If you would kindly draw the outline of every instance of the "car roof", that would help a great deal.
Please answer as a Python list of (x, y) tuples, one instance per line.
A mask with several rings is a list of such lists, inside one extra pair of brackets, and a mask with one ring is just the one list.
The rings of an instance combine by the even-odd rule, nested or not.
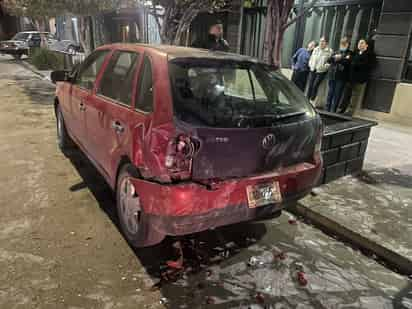
[(126, 48), (131, 49), (138, 47), (150, 50), (156, 53), (162, 54), (166, 54), (169, 59), (182, 58), (203, 58), (221, 60), (246, 61), (258, 63), (259, 61), (255, 58), (238, 54), (218, 51), (212, 51), (204, 49), (195, 48), (189, 47), (176, 46), (168, 45), (146, 44), (126, 44), (122, 43), (120, 44), (114, 44), (100, 47), (103, 48), (108, 47), (116, 49)]

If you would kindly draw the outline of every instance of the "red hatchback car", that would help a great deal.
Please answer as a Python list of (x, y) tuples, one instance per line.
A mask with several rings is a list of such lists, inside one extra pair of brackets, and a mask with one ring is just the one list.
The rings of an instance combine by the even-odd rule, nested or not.
[(183, 47), (117, 44), (98, 48), (77, 68), (71, 72), (55, 71), (51, 77), (57, 84), (55, 107), (57, 122), (58, 143), (62, 151), (75, 144), (86, 154), (116, 193), (117, 209), (122, 230), (127, 240), (135, 247), (154, 245), (162, 241), (166, 235), (184, 235), (262, 217), (277, 215), (286, 204), (295, 202), (309, 192), (317, 184), (322, 168), (321, 150), (322, 126), (319, 115), (296, 87), (276, 70), (251, 58), (238, 55)]

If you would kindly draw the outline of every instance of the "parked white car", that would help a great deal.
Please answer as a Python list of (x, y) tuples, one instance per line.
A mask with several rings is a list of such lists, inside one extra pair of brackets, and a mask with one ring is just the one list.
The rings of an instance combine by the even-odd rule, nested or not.
[(0, 41), (0, 53), (12, 55), (16, 59), (20, 59), (24, 55), (28, 55), (29, 49), (32, 47), (40, 47), (42, 44), (42, 39), (44, 45), (49, 49), (73, 54), (81, 50), (80, 44), (69, 40), (58, 40), (55, 35), (48, 32), (28, 31), (30, 32), (20, 32), (15, 35), (11, 40), (5, 41)]

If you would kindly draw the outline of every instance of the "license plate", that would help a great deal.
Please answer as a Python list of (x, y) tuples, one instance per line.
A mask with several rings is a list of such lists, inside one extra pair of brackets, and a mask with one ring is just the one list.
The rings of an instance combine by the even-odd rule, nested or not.
[(255, 208), (267, 205), (269, 204), (280, 203), (282, 200), (279, 183), (277, 181), (272, 183), (247, 186), (247, 192), (248, 202), (249, 208)]

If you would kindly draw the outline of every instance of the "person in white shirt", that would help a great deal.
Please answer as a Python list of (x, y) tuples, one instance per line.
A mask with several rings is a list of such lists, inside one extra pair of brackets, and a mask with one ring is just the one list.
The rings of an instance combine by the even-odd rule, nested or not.
[(315, 48), (311, 56), (309, 63), (310, 72), (309, 81), (309, 86), (307, 96), (311, 100), (315, 100), (320, 85), (327, 75), (330, 64), (328, 63), (328, 59), (333, 55), (333, 51), (328, 45), (326, 38), (322, 37), (320, 40), (319, 46)]

